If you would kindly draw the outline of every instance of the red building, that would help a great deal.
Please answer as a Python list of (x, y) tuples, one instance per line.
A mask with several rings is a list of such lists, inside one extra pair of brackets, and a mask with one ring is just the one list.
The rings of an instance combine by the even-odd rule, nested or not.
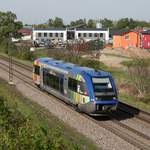
[(142, 31), (141, 34), (141, 48), (148, 49), (150, 49), (150, 30), (146, 30), (148, 31)]
[(121, 48), (125, 49), (132, 48), (137, 48), (150, 49), (150, 30), (144, 30), (146, 31), (139, 29), (141, 30), (137, 29), (134, 29), (136, 30), (121, 30), (113, 34), (113, 48)]

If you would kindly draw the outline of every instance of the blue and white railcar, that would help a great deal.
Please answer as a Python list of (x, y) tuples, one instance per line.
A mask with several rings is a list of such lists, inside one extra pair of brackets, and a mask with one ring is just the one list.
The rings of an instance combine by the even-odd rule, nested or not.
[(33, 74), (33, 79), (36, 85), (40, 86), (39, 87), (69, 103), (76, 105), (79, 109), (79, 110), (84, 112), (90, 114), (90, 115), (105, 114), (109, 111), (114, 110), (116, 110), (118, 102), (116, 88), (114, 80), (111, 75), (111, 74), (105, 71), (97, 70), (90, 68), (86, 67), (82, 67), (71, 63), (67, 63), (63, 61), (54, 59), (52, 58), (39, 58), (34, 61)]

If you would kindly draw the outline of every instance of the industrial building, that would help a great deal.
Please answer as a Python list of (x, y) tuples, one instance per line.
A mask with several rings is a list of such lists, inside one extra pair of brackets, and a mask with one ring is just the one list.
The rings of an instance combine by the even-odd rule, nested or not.
[(100, 39), (106, 42), (107, 43), (109, 39), (109, 29), (96, 28), (92, 29), (86, 28), (88, 29), (74, 28), (76, 29), (59, 28), (34, 28), (33, 31), (33, 36), (32, 34), (33, 41), (39, 40), (37, 41), (43, 42), (47, 40), (60, 40), (64, 42), (68, 40), (75, 40), (84, 39), (86, 41)]

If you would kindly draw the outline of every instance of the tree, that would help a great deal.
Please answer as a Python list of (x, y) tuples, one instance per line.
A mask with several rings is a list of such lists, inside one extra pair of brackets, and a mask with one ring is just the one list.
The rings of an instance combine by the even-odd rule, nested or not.
[(114, 24), (113, 26), (113, 21), (106, 18), (103, 19), (99, 21), (101, 22), (103, 28), (113, 28)]
[(87, 24), (88, 28), (95, 28), (96, 27), (96, 23), (93, 19), (89, 19)]
[(142, 21), (137, 21), (137, 26), (140, 27), (150, 27), (150, 22)]
[(127, 66), (127, 70), (129, 74), (129, 81), (134, 85), (136, 93), (137, 92), (138, 97), (149, 101), (149, 99), (150, 93), (149, 95), (150, 87), (150, 68), (149, 70), (150, 66), (150, 59), (146, 59), (136, 58), (137, 59), (127, 62), (122, 63), (126, 66)]
[(118, 21), (116, 27), (116, 28), (120, 29), (124, 28), (128, 28), (129, 26), (129, 19), (127, 18), (123, 18), (119, 20)]
[(53, 19), (50, 18), (48, 21), (48, 27), (53, 27), (54, 26), (54, 22)]
[(78, 26), (83, 25), (87, 26), (86, 23), (86, 19), (79, 19), (75, 21), (71, 21), (70, 26)]
[(20, 35), (17, 33), (18, 29), (22, 28), (23, 24), (22, 26), (22, 22), (18, 21), (16, 21), (17, 19), (17, 17), (14, 13), (10, 12), (5, 12), (7, 13), (3, 12), (0, 12), (0, 35), (1, 35), (0, 39), (1, 41), (5, 39), (9, 39), (11, 37), (9, 36), (16, 38)]
[(62, 19), (58, 17), (56, 17), (53, 22), (53, 26), (56, 27), (64, 27), (63, 19)]
[(129, 28), (132, 29), (133, 29), (137, 27), (137, 21), (136, 21), (131, 18), (129, 20)]

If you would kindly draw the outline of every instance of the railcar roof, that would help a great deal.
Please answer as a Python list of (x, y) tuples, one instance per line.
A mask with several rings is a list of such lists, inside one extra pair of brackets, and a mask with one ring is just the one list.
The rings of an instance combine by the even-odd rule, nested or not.
[(99, 70), (98, 71), (92, 68), (86, 67), (82, 67), (78, 65), (71, 63), (65, 62), (62, 60), (57, 60), (53, 58), (43, 57), (45, 58), (39, 58), (36, 60), (43, 64), (46, 64), (50, 66), (56, 67), (60, 69), (64, 69), (63, 70), (73, 74), (79, 74), (83, 72), (84, 70), (84, 72), (89, 74), (91, 76), (111, 76), (111, 74), (110, 73), (105, 71)]

